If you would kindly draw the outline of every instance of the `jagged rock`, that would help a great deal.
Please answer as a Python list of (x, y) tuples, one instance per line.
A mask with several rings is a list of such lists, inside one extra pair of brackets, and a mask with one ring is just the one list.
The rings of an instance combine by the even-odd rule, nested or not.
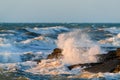
[(116, 53), (117, 57), (120, 57), (120, 48), (117, 48)]
[(103, 63), (86, 63), (84, 64), (77, 64), (69, 66), (68, 67), (69, 71), (70, 70), (72, 69), (80, 66), (81, 67), (89, 67), (101, 64)]
[(52, 58), (58, 59), (62, 57), (63, 56), (62, 53), (62, 49), (56, 48), (55, 48), (52, 53), (48, 55), (47, 59), (54, 59)]
[(70, 70), (76, 67), (80, 67), (78, 66), (83, 67), (85, 66), (87, 68), (84, 68), (84, 71), (93, 72), (91, 73), (105, 72), (119, 72), (120, 70), (120, 48), (117, 48), (117, 50), (110, 51), (106, 54), (100, 54), (95, 56), (99, 58), (98, 63), (91, 63), (79, 64), (68, 66), (68, 70), (69, 68)]
[(120, 58), (120, 48), (117, 48), (117, 50), (110, 51), (106, 54), (100, 54), (95, 56), (99, 58), (98, 62), (104, 62), (109, 60), (116, 59)]
[(98, 57), (98, 62), (103, 62), (113, 59), (117, 58), (116, 51), (110, 51), (106, 54), (100, 54), (95, 56)]
[(120, 72), (120, 64), (118, 65), (117, 66), (113, 71), (115, 73), (116, 73)]
[(83, 69), (86, 71), (94, 73), (103, 72), (103, 73), (106, 72), (113, 72), (113, 70), (118, 66), (116, 65), (120, 64), (120, 60), (118, 59), (113, 59), (115, 60), (110, 60), (101, 64), (100, 64), (87, 68)]

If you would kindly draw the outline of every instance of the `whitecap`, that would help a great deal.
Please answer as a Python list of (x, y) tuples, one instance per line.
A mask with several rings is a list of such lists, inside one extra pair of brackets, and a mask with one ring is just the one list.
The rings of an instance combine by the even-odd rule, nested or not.
[(116, 27), (112, 27), (108, 28), (104, 28), (104, 31), (109, 31), (111, 33), (116, 33), (116, 34), (120, 33), (120, 28)]
[(79, 69), (77, 68), (70, 71), (71, 70), (68, 70), (67, 66), (64, 65), (61, 60), (49, 59), (47, 60), (42, 60), (41, 63), (40, 62), (37, 66), (30, 69), (26, 70), (26, 72), (30, 72), (35, 74), (39, 74), (46, 75), (47, 74), (48, 75), (52, 75), (65, 74), (76, 74), (80, 73), (80, 69), (81, 71), (80, 67)]
[(54, 26), (56, 27), (52, 27), (38, 28), (36, 27), (32, 29), (33, 28), (27, 28), (25, 29), (31, 32), (33, 32), (39, 34), (48, 35), (53, 34), (51, 35), (64, 31), (69, 31), (69, 29), (65, 27), (61, 26)]

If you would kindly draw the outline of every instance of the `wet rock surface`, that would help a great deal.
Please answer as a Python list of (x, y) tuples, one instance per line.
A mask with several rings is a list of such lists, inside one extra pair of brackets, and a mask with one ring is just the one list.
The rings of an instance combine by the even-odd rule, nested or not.
[[(76, 64), (68, 66), (68, 69), (71, 70), (74, 68), (79, 67), (86, 67), (82, 70), (84, 71), (93, 72), (91, 73), (96, 73), (103, 72), (101, 73), (107, 72), (111, 72), (116, 73), (120, 71), (120, 48), (116, 48), (118, 49), (110, 51), (106, 54), (100, 54), (95, 56), (98, 58), (98, 62), (96, 63), (90, 63), (80, 64)], [(60, 53), (62, 53), (62, 49), (56, 48), (55, 48), (52, 53), (48, 55), (47, 59), (58, 59), (63, 57), (64, 56)]]
[(68, 67), (69, 71), (70, 70), (72, 69), (80, 66), (81, 67), (85, 67), (83, 66), (87, 67), (82, 70), (84, 71), (86, 71), (94, 73), (104, 72), (102, 73), (107, 72), (115, 72), (115, 73), (120, 71), (120, 48), (117, 48), (117, 50), (110, 51), (106, 54), (104, 54), (96, 55), (96, 57), (100, 58), (98, 59), (98, 63), (92, 63), (78, 64), (73, 65), (69, 66)]
[(52, 53), (48, 55), (47, 59), (58, 59), (62, 57), (63, 56), (62, 53), (62, 49), (56, 48), (55, 48)]
[(99, 59), (98, 62), (104, 62), (109, 60), (114, 59), (120, 58), (120, 48), (117, 48), (117, 50), (110, 51), (106, 54), (102, 54), (96, 55)]
[(110, 60), (101, 64), (96, 65), (88, 68), (85, 68), (84, 70), (89, 72), (96, 73), (103, 72), (101, 73), (108, 72), (113, 72), (113, 70), (118, 66), (116, 65), (120, 64), (120, 60), (118, 59), (113, 59), (115, 60)]
[(120, 64), (118, 65), (117, 66), (113, 71), (114, 73), (118, 73), (120, 70)]

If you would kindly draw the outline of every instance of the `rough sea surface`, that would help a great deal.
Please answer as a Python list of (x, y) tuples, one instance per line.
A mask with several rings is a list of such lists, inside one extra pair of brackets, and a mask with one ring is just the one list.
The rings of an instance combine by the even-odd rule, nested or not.
[[(64, 80), (62, 79), (69, 80), (87, 80), (78, 76), (82, 73), (81, 68), (76, 68), (72, 70), (68, 70), (66, 66), (73, 64), (82, 63), (97, 62), (97, 59), (93, 56), (96, 54), (102, 54), (106, 53), (111, 50), (113, 50), (120, 47), (120, 24), (106, 23), (0, 23), (0, 68), (16, 73), (16, 75), (28, 77), (31, 80)], [(99, 73), (97, 74), (89, 74), (87, 79), (90, 80), (119, 80), (120, 78), (120, 73)], [(62, 54), (64, 55), (64, 59), (56, 60), (55, 59), (49, 60), (46, 59), (47, 55), (50, 54), (56, 47), (64, 49), (63, 53)], [(37, 60), (41, 60), (41, 63), (37, 64), (35, 61)]]

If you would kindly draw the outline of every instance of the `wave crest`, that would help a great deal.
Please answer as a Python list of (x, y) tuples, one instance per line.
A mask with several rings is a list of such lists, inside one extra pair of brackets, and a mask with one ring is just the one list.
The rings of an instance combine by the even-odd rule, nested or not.
[(90, 37), (83, 31), (79, 30), (75, 30), (72, 32), (61, 34), (58, 36), (57, 46), (62, 49), (63, 49), (62, 55), (63, 54), (64, 56), (63, 62), (64, 62), (68, 64), (73, 64), (84, 63), (97, 62), (97, 58), (95, 56), (96, 54), (100, 54), (100, 47), (94, 43), (94, 42), (90, 40)]

